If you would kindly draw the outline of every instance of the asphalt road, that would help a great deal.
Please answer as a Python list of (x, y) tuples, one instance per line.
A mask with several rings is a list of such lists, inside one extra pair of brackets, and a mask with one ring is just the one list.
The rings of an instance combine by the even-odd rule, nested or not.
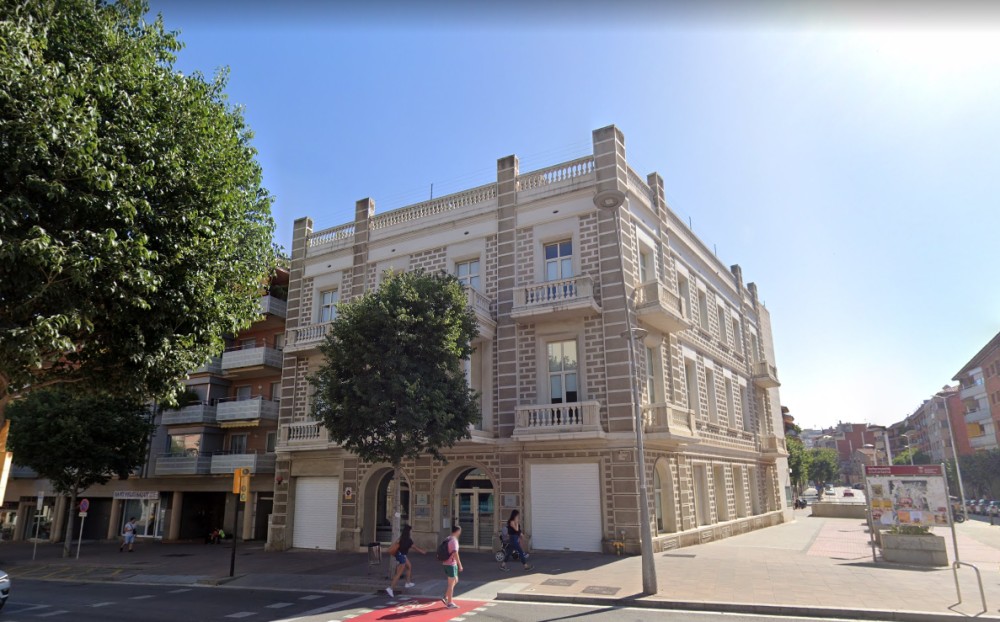
[[(474, 615), (477, 622), (550, 622), (568, 620), (591, 620), (605, 622), (632, 622), (646, 620), (670, 622), (787, 622), (790, 617), (711, 613), (619, 607), (459, 600), (460, 609), (446, 609), (440, 601), (427, 598), (393, 600), (384, 595), (335, 594), (212, 587), (179, 588), (174, 586), (20, 580), (13, 586), (12, 595), (0, 617), (5, 622), (43, 621), (72, 622), (198, 622), (246, 620), (252, 622), (398, 622), (402, 620), (437, 622), (468, 619)], [(797, 621), (831, 622), (829, 618), (796, 617)]]

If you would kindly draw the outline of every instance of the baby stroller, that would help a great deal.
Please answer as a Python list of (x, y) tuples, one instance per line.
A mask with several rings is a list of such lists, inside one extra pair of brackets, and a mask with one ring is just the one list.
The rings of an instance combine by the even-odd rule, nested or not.
[(495, 559), (498, 563), (503, 563), (509, 552), (512, 560), (517, 561), (521, 558), (520, 557), (516, 550), (512, 550), (510, 540), (507, 534), (507, 527), (505, 525), (498, 534), (498, 540), (500, 544), (499, 549), (494, 553)]

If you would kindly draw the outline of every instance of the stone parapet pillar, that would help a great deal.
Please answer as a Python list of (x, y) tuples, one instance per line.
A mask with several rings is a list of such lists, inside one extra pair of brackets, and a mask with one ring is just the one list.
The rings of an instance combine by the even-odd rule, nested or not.
[(167, 536), (167, 540), (175, 541), (179, 539), (180, 535), (180, 528), (182, 512), (183, 495), (183, 491), (174, 491), (172, 497), (170, 517), (169, 530)]
[(107, 532), (107, 540), (115, 540), (120, 536), (119, 525), (121, 524), (122, 500), (117, 498), (113, 498), (112, 503)]

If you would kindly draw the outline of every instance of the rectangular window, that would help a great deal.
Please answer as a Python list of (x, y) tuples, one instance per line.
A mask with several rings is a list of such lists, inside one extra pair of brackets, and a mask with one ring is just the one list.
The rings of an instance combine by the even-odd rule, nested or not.
[(274, 453), (276, 450), (277, 431), (268, 431), (266, 438), (266, 447), (265, 451), (268, 453)]
[(697, 294), (700, 318), (699, 319), (700, 327), (706, 332), (710, 331), (707, 297), (706, 292), (699, 290)]
[(739, 390), (741, 411), (742, 415), (742, 427), (744, 431), (752, 432), (752, 427), (750, 414), (747, 408), (748, 401), (747, 403), (746, 387), (740, 386)]
[(248, 435), (245, 433), (239, 433), (237, 434), (232, 434), (229, 439), (229, 451), (233, 454), (242, 454), (246, 453)]
[(320, 304), (318, 322), (322, 323), (334, 320), (336, 316), (336, 305), (339, 301), (339, 290), (326, 290), (320, 292), (319, 301)]
[(685, 277), (678, 275), (678, 288), (682, 317), (690, 319), (690, 290), (689, 281)]
[(175, 455), (198, 456), (201, 444), (201, 434), (183, 434), (181, 435), (168, 435), (168, 454)]
[(256, 338), (243, 338), (239, 340), (240, 345), (240, 349), (252, 349), (256, 347)]
[(706, 380), (708, 399), (709, 420), (713, 423), (719, 424), (719, 418), (717, 398), (715, 382), (715, 375), (713, 369), (706, 369)]
[(654, 350), (649, 347), (645, 347), (646, 384), (647, 395), (648, 403), (658, 403), (657, 397), (656, 386), (657, 371), (656, 368), (656, 358)]
[(737, 426), (734, 390), (732, 380), (726, 377), (725, 381), (725, 385), (727, 405), (728, 424), (730, 428), (736, 428)]
[(276, 402), (280, 402), (281, 394), (281, 385), (280, 381), (275, 381), (270, 384), (270, 396), (272, 401)]
[(690, 359), (685, 359), (685, 372), (688, 407), (695, 415), (696, 417), (700, 415), (700, 404), (698, 392), (698, 385), (697, 370), (695, 362)]
[(480, 261), (478, 259), (456, 263), (456, 276), (461, 283), (470, 288), (481, 292), (480, 281)]
[(716, 465), (713, 469), (713, 480), (717, 521), (725, 521), (729, 520), (729, 512), (725, 478), (725, 467), (721, 465)]
[(727, 329), (728, 327), (727, 314), (724, 306), (719, 305), (717, 308), (717, 315), (719, 330), (719, 338), (723, 346), (728, 345), (728, 340)]
[(545, 273), (545, 281), (556, 281), (573, 277), (572, 258), (572, 240), (567, 240), (559, 242), (544, 245)]
[(273, 340), (274, 348), (278, 350), (283, 350), (285, 337), (285, 332), (275, 333)]
[(251, 385), (244, 385), (236, 388), (236, 397), (237, 401), (242, 401), (251, 399), (252, 395), (252, 389)]
[(738, 354), (744, 354), (744, 348), (741, 328), (739, 319), (736, 317), (732, 317), (732, 333), (734, 341), (734, 345), (735, 349)]
[(639, 254), (639, 281), (643, 284), (655, 281), (652, 258), (653, 256), (651, 251), (644, 247), (640, 247)]
[(551, 403), (574, 403), (579, 401), (578, 388), (578, 382), (577, 345), (575, 341), (552, 342), (547, 345), (549, 386)]

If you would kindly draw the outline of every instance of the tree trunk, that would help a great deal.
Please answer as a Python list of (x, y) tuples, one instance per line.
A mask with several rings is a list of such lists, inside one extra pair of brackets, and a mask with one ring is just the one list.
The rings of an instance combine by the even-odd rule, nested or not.
[(401, 464), (397, 461), (394, 465), (394, 486), (392, 524), (392, 541), (394, 542), (399, 539), (401, 532)]
[(78, 492), (75, 489), (71, 494), (68, 506), (68, 513), (62, 557), (67, 559), (71, 554), (71, 547), (73, 538), (73, 534), (75, 513), (77, 511), (76, 502)]

